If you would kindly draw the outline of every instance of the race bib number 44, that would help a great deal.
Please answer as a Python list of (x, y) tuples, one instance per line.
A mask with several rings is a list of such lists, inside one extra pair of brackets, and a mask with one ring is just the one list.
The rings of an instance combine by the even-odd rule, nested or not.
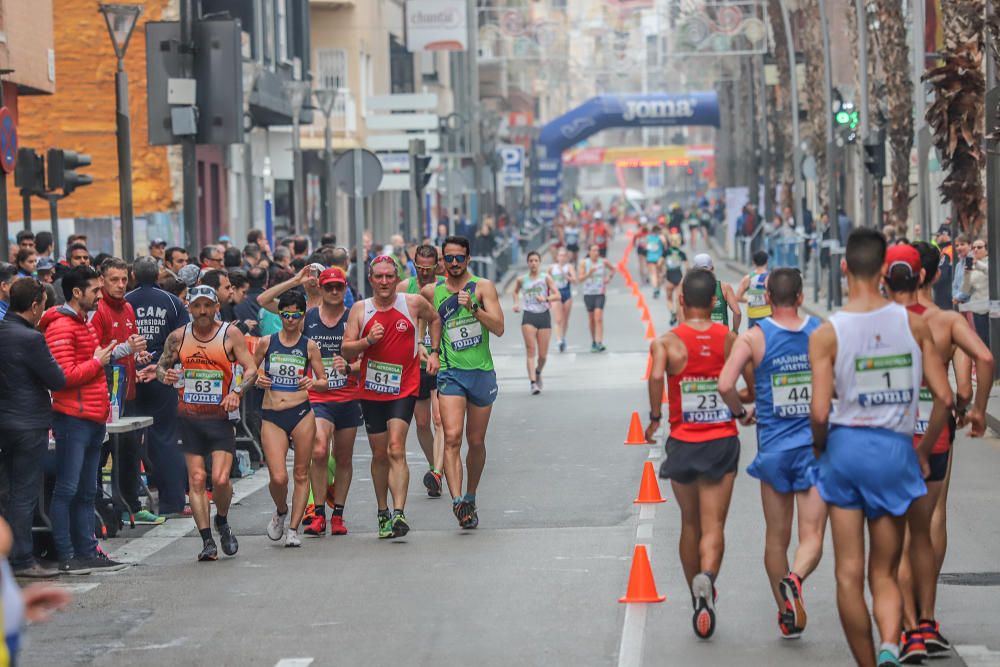
[(447, 328), (448, 336), (452, 349), (457, 352), (476, 346), (482, 341), (482, 328), (481, 323), (472, 316), (466, 316), (453, 318), (447, 322)]
[(796, 418), (808, 416), (810, 412), (811, 390), (812, 377), (811, 372), (800, 372), (772, 375), (772, 398), (774, 414), (780, 418)]
[(218, 405), (222, 403), (223, 395), (223, 383), (224, 375), (222, 370), (192, 370), (184, 370), (183, 381), (184, 392), (183, 397), (184, 403), (203, 405)]
[(374, 392), (382, 394), (398, 395), (401, 391), (401, 377), (403, 369), (402, 365), (390, 364), (373, 360), (369, 360), (366, 367), (365, 382), (365, 389)]
[(682, 420), (687, 423), (700, 423), (704, 424), (726, 422), (732, 419), (732, 414), (728, 407), (723, 401), (717, 389), (717, 382), (712, 380), (680, 382), (682, 402)]
[(912, 367), (913, 363), (911, 354), (867, 357), (856, 357), (855, 362), (855, 372), (859, 403), (864, 407), (907, 404), (912, 401), (914, 389)]

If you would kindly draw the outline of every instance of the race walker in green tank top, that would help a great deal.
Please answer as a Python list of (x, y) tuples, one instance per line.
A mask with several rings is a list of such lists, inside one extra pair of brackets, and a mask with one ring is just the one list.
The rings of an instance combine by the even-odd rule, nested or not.
[[(457, 295), (449, 291), (445, 280), (441, 280), (435, 285), (434, 304), (442, 320), (441, 369), (477, 370), (490, 371), (494, 369), (489, 343), (489, 332), (466, 307), (459, 306)], [(471, 295), (473, 303), (479, 303), (475, 297), (476, 285), (481, 278), (472, 275), (470, 279), (462, 289)]]
[(725, 299), (722, 287), (721, 281), (717, 280), (715, 291), (716, 301), (711, 312), (711, 321), (729, 326), (729, 311), (728, 304)]

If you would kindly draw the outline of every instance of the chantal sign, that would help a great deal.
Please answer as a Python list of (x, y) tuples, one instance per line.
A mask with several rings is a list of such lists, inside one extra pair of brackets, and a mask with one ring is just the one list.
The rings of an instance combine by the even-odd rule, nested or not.
[(467, 49), (467, 38), (468, 26), (466, 6), (466, 0), (406, 0), (406, 24), (407, 48), (409, 52), (426, 51), (460, 51)]
[(623, 104), (622, 119), (626, 122), (675, 118), (681, 119), (693, 117), (695, 113), (696, 99), (633, 100), (626, 100)]

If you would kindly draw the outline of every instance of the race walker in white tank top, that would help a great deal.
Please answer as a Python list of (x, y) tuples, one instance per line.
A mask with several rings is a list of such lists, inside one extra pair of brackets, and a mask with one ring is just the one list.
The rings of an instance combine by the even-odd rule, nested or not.
[[(532, 279), (530, 273), (523, 276), (522, 281), (523, 308), (526, 312), (537, 313), (541, 313), (549, 311), (550, 307), (547, 274), (539, 273), (537, 278)], [(545, 301), (539, 301), (538, 297), (542, 297)]]
[(589, 257), (584, 260), (585, 264), (585, 273), (589, 272), (593, 269), (593, 273), (583, 281), (582, 288), (582, 292), (585, 296), (590, 295), (603, 295), (606, 291), (606, 278), (607, 268), (603, 260), (599, 259), (595, 265), (591, 261)]
[(863, 313), (838, 311), (829, 319), (837, 338), (837, 353), (834, 371), (836, 395), (830, 420), (831, 424), (852, 427), (881, 428), (910, 436), (915, 430), (919, 391), (923, 375), (921, 349), (911, 333), (907, 309), (891, 302), (879, 310)]

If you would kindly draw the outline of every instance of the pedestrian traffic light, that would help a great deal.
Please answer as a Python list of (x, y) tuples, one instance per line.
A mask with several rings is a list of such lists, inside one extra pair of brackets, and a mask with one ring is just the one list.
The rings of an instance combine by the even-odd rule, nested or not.
[(15, 186), (20, 188), (22, 195), (28, 196), (45, 193), (45, 160), (43, 156), (37, 153), (32, 148), (18, 148), (18, 158), (15, 173)]
[(89, 185), (93, 182), (93, 178), (89, 174), (77, 173), (77, 168), (91, 165), (91, 156), (73, 151), (60, 149), (49, 149), (47, 153), (48, 171), (48, 185), (50, 190), (63, 190), (63, 195), (68, 195), (78, 187)]
[(432, 174), (429, 169), (430, 164), (432, 160), (432, 156), (421, 155), (417, 155), (414, 160), (415, 176), (415, 181), (418, 191), (423, 191), (427, 186), (431, 178)]
[(834, 116), (835, 121), (838, 126), (846, 127), (851, 130), (855, 130), (859, 123), (859, 113), (852, 102), (844, 102)]
[(884, 177), (886, 173), (885, 146), (885, 132), (883, 128), (879, 128), (871, 135), (864, 140), (864, 160), (866, 170), (879, 180)]

